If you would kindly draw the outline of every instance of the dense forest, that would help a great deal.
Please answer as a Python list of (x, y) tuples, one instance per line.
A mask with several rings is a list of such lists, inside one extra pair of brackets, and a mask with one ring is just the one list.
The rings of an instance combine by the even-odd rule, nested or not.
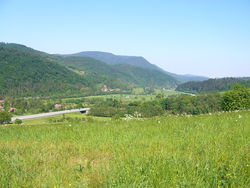
[(57, 62), (69, 68), (77, 71), (86, 75), (94, 75), (92, 81), (96, 83), (103, 83), (112, 88), (117, 88), (115, 87), (121, 88), (121, 87), (125, 89), (127, 86), (125, 83), (129, 84), (129, 86), (152, 87), (157, 87), (172, 88), (176, 87), (179, 82), (170, 76), (169, 76), (158, 70), (152, 69), (143, 68), (127, 64), (123, 64), (109, 65), (101, 61), (88, 57), (80, 57), (75, 56), (71, 57), (57, 57), (61, 59)]
[(61, 66), (56, 63), (43, 58), (43, 57), (36, 55), (19, 51), (14, 49), (3, 47), (0, 46), (0, 96), (14, 96), (18, 97), (39, 96), (55, 96), (53, 95), (62, 96), (79, 94), (80, 92), (84, 92), (90, 87), (90, 83), (82, 76), (78, 75), (62, 66)]
[(202, 93), (218, 91), (223, 91), (228, 90), (234, 87), (235, 84), (239, 84), (243, 85), (247, 87), (250, 87), (250, 78), (248, 77), (244, 77), (240, 78), (229, 78), (211, 79), (199, 82), (196, 81), (188, 82), (178, 85), (178, 87), (176, 88), (176, 92), (177, 91), (192, 93)]

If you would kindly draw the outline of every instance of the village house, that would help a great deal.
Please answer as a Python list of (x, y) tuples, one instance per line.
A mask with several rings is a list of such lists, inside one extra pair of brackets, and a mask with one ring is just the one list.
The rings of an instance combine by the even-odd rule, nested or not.
[(55, 104), (54, 107), (55, 108), (57, 109), (62, 108), (62, 104)]
[(15, 112), (16, 110), (16, 108), (12, 108), (14, 107), (10, 108), (8, 112)]

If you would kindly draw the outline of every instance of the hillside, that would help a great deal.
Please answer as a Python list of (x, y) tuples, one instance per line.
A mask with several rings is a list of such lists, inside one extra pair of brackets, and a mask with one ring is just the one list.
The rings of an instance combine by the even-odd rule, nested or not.
[(143, 57), (137, 56), (129, 56), (115, 55), (111, 53), (106, 52), (92, 51), (84, 51), (86, 52), (81, 52), (73, 54), (61, 55), (64, 56), (73, 56), (86, 57), (90, 57), (101, 61), (111, 65), (126, 64), (148, 69), (160, 71), (165, 74), (177, 80), (178, 82), (183, 83), (189, 81), (201, 81), (209, 79), (207, 77), (192, 75), (181, 75), (168, 72), (153, 64), (152, 64)]
[(0, 43), (1, 51), (1, 57), (0, 64), (1, 68), (0, 81), (0, 96), (66, 96), (85, 95), (102, 93), (104, 87), (111, 91), (129, 91), (134, 87), (175, 88), (179, 82), (175, 79), (158, 70), (139, 67), (127, 64), (116, 64), (114, 65), (108, 64), (90, 57), (60, 56), (48, 54), (22, 45), (10, 43)]
[(176, 91), (186, 92), (195, 93), (201, 93), (217, 91), (223, 91), (231, 89), (235, 84), (240, 84), (250, 87), (250, 77), (244, 77), (242, 78), (228, 78), (214, 79), (210, 79), (205, 81), (199, 82), (188, 82), (178, 85), (178, 88), (177, 86)]
[[(115, 86), (109, 86), (112, 87), (118, 87), (122, 84), (127, 83), (131, 86), (148, 87), (156, 87), (173, 88), (177, 86), (178, 82), (173, 77), (169, 76), (158, 70), (149, 69), (135, 66), (127, 64), (123, 64), (109, 65), (101, 61), (88, 57), (70, 56), (65, 57), (59, 57), (61, 58), (59, 62), (63, 65), (69, 68), (79, 70), (77, 71), (83, 72), (84, 70), (84, 74), (94, 74), (99, 77), (106, 78), (105, 80), (110, 81), (115, 80), (119, 84)], [(104, 84), (108, 85), (112, 84), (112, 82)]]
[(129, 90), (136, 85), (133, 83), (130, 84), (128, 83), (120, 77), (115, 75), (116, 70), (115, 70), (110, 66), (104, 63), (92, 58), (86, 57), (67, 57), (55, 56), (52, 58), (56, 59), (59, 64), (66, 67), (71, 70), (83, 76), (93, 85), (95, 85), (101, 90), (105, 84), (108, 88), (116, 89)]
[(108, 64), (114, 65), (119, 64), (127, 64), (139, 67), (154, 69), (159, 70), (160, 68), (148, 62), (145, 58), (137, 56), (127, 56), (115, 55), (111, 53), (94, 51), (85, 51), (87, 52), (74, 53), (76, 54), (66, 55), (69, 56), (76, 56), (87, 57), (91, 57), (98, 60), (102, 61)]
[(62, 96), (74, 95), (79, 94), (89, 87), (89, 84), (87, 80), (62, 66), (61, 66), (54, 62), (44, 58), (35, 54), (27, 53), (1, 45), (0, 46), (0, 96), (14, 96), (18, 97), (23, 96)]

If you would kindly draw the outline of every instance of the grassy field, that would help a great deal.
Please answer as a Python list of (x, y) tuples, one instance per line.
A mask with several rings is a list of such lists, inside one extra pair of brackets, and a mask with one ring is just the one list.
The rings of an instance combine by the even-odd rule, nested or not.
[[(83, 118), (81, 122), (70, 122), (50, 123), (51, 119), (43, 119), (24, 122), (24, 125), (16, 125), (0, 126), (0, 188), (31, 187), (49, 187), (53, 188), (76, 187), (159, 187), (250, 187), (250, 111), (208, 115), (190, 116), (169, 116), (149, 119), (115, 120), (103, 118)], [(80, 117), (76, 113), (70, 117)]]
[(157, 94), (161, 94), (165, 96), (166, 97), (171, 95), (175, 95), (182, 94), (182, 92), (180, 92), (172, 90), (160, 90), (155, 89), (155, 94), (108, 94), (104, 95), (90, 96), (86, 97), (72, 98), (66, 98), (61, 100), (64, 101), (65, 101), (77, 99), (96, 99), (94, 98), (103, 99), (110, 99), (110, 98), (126, 102), (136, 101), (140, 101), (151, 100), (155, 98)]

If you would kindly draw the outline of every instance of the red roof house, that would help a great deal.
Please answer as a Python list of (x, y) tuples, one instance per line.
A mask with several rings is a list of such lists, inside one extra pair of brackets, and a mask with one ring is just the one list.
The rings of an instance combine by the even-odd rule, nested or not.
[(8, 112), (14, 112), (16, 109), (17, 108), (10, 108)]

